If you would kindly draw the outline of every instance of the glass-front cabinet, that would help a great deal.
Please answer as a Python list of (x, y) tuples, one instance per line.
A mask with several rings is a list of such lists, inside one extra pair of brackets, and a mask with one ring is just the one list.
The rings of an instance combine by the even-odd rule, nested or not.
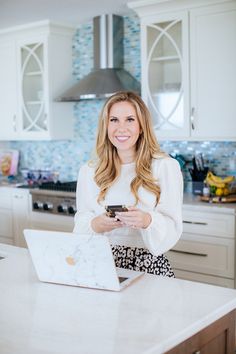
[(72, 40), (75, 30), (73, 26), (55, 24), (46, 20), (31, 24), (19, 26), (6, 30), (0, 30), (0, 80), (0, 140), (50, 140), (69, 139), (73, 137), (73, 105), (69, 103), (57, 102), (57, 98), (65, 89), (65, 87), (70, 87), (74, 81), (72, 75)]
[(189, 140), (236, 141), (236, 131), (235, 127), (236, 107), (235, 103), (236, 91), (236, 35), (236, 1), (224, 0), (190, 0), (186, 1), (174, 0), (169, 1), (163, 0), (142, 0), (128, 3), (128, 6), (137, 12), (141, 21), (142, 96), (151, 111), (156, 133), (158, 139), (181, 140)]
[(143, 96), (151, 112), (155, 128), (159, 137), (182, 136), (188, 133), (189, 125), (185, 118), (189, 107), (188, 103), (189, 99), (188, 86), (188, 62), (187, 33), (187, 13), (182, 13), (175, 16), (161, 17), (153, 22), (149, 22), (145, 24), (145, 28), (143, 32), (146, 38), (143, 41), (146, 47), (144, 51), (142, 70), (143, 84)]
[(46, 111), (44, 95), (45, 89), (45, 82), (44, 78), (45, 74), (45, 67), (44, 52), (45, 48), (43, 42), (38, 42), (30, 44), (24, 45), (20, 49), (21, 71), (20, 76), (21, 86), (21, 102), (20, 106), (21, 128), (24, 131), (30, 131), (34, 132), (47, 131), (48, 127), (47, 115)]

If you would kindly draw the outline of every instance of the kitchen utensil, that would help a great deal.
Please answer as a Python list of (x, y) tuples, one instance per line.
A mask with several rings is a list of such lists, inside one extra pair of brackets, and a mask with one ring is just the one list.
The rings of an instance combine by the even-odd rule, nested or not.
[(201, 153), (199, 154), (195, 154), (194, 159), (196, 167), (197, 170), (200, 171), (204, 171), (204, 162), (202, 154)]
[(203, 182), (206, 176), (208, 171), (208, 167), (205, 167), (203, 158), (202, 154), (195, 154), (192, 160), (193, 168), (189, 168), (189, 171), (193, 181), (196, 181)]

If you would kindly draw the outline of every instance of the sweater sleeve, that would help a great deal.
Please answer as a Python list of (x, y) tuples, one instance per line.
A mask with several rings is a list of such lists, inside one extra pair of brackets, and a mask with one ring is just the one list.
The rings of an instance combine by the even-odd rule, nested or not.
[(182, 212), (183, 190), (183, 179), (179, 164), (175, 159), (169, 158), (164, 158), (161, 162), (157, 173), (154, 166), (153, 174), (158, 180), (159, 186), (160, 184), (161, 193), (159, 202), (155, 208), (150, 212), (152, 220), (148, 228), (141, 230), (143, 240), (145, 245), (153, 255), (158, 255), (163, 254), (173, 247), (180, 238), (182, 231)]
[(88, 189), (92, 182), (91, 177), (88, 172), (88, 166), (84, 164), (80, 169), (77, 182), (76, 195), (76, 205), (77, 211), (74, 218), (74, 227), (73, 232), (80, 234), (95, 234), (91, 226), (91, 220), (95, 217), (95, 213), (91, 207), (88, 197), (89, 193)]

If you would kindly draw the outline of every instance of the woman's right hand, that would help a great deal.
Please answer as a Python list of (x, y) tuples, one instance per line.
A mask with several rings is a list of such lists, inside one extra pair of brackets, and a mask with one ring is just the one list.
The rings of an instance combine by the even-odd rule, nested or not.
[(97, 233), (99, 233), (108, 232), (121, 227), (124, 226), (122, 222), (117, 220), (114, 218), (109, 217), (104, 213), (92, 219), (91, 224), (92, 229)]

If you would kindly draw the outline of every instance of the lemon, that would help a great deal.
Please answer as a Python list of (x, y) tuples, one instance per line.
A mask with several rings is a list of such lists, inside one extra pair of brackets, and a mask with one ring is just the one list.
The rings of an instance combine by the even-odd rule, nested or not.
[(215, 194), (218, 196), (222, 196), (223, 195), (224, 189), (222, 188), (217, 188)]
[(223, 195), (225, 196), (229, 195), (229, 190), (226, 186), (223, 190)]

